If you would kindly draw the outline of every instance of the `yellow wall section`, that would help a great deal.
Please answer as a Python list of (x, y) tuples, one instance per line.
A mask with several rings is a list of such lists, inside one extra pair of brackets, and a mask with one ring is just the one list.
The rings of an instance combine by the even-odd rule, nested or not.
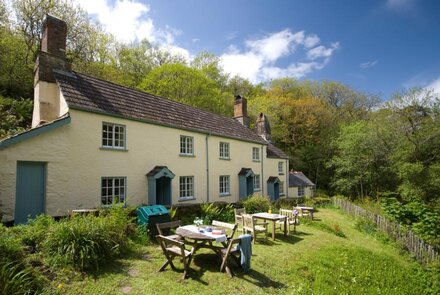
[[(18, 143), (0, 151), (0, 179), (1, 183), (0, 198), (5, 220), (12, 220), (15, 206), (15, 178), (17, 161), (34, 161), (47, 162), (46, 213), (52, 215), (65, 215), (71, 209), (99, 207), (101, 202), (101, 177), (127, 177), (127, 205), (146, 204), (148, 199), (147, 179), (146, 174), (156, 166), (167, 166), (176, 176), (172, 181), (172, 202), (179, 205), (179, 180), (179, 176), (194, 176), (194, 189), (195, 199), (184, 203), (199, 203), (207, 201), (206, 134), (187, 131), (81, 111), (70, 109), (71, 123), (38, 136)], [(209, 202), (219, 201), (234, 202), (239, 200), (238, 175), (241, 168), (251, 168), (255, 174), (260, 174), (264, 193), (267, 194), (267, 177), (272, 176), (279, 176), (287, 187), (287, 166), (285, 160), (263, 158), (264, 172), (261, 171), (262, 163), (252, 161), (252, 147), (264, 148), (264, 156), (267, 148), (263, 145), (208, 135), (209, 167)], [(126, 151), (101, 149), (102, 122), (126, 125)], [(194, 157), (180, 157), (180, 135), (194, 136)], [(219, 175), (230, 175), (231, 196), (219, 196)], [(230, 160), (219, 159), (219, 141), (230, 142)], [(283, 161), (286, 172), (282, 177), (278, 175), (278, 161)]]

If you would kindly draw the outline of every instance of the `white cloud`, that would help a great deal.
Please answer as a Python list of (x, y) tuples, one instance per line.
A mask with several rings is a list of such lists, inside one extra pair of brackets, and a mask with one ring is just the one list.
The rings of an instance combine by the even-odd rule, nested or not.
[(438, 95), (440, 95), (440, 77), (438, 77), (438, 78), (434, 80), (427, 86), (425, 88), (432, 90)]
[(339, 48), (339, 42), (334, 42), (336, 43), (332, 43), (330, 47), (326, 47), (321, 45), (311, 49), (307, 52), (307, 57), (311, 60), (315, 60), (321, 58), (327, 58), (331, 56), (335, 50)]
[(155, 28), (153, 20), (148, 14), (150, 10), (149, 5), (140, 2), (136, 0), (128, 1), (117, 0), (113, 2), (105, 0), (75, 0), (79, 5), (98, 20), (108, 32), (112, 34), (119, 40), (126, 43), (146, 38), (149, 42), (162, 43), (169, 45), (175, 43), (175, 37), (181, 34), (181, 31), (167, 26), (164, 28)]
[(369, 61), (362, 63), (359, 65), (361, 69), (365, 69), (373, 67), (377, 64), (378, 61), (376, 60), (372, 61)]
[(306, 48), (310, 48), (316, 46), (318, 43), (319, 45), (320, 40), (318, 36), (314, 34), (307, 36), (305, 40), (304, 39), (304, 44)]
[[(317, 35), (305, 35), (304, 31), (300, 31), (295, 33), (288, 29), (287, 29), (267, 35), (259, 39), (254, 39), (245, 41), (246, 51), (241, 51), (234, 45), (229, 46), (227, 52), (221, 56), (221, 62), (225, 71), (233, 75), (238, 75), (253, 82), (259, 82), (282, 77), (290, 77), (301, 78), (314, 71), (322, 69), (328, 62), (333, 53), (339, 46), (338, 42), (334, 43), (329, 47), (319, 46), (309, 50), (309, 48), (319, 44), (320, 40)], [(299, 49), (297, 48), (302, 48), (306, 53), (307, 57), (313, 61), (299, 61), (293, 62), (285, 67), (281, 67), (276, 65), (281, 58), (290, 57)]]

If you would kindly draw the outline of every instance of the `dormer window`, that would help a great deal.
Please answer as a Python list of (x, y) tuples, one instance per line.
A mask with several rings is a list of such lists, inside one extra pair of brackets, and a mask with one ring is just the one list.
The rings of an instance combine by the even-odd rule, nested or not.
[(124, 125), (120, 125), (116, 124), (103, 122), (102, 127), (102, 147), (104, 148), (119, 149), (125, 149), (126, 147), (126, 130)]

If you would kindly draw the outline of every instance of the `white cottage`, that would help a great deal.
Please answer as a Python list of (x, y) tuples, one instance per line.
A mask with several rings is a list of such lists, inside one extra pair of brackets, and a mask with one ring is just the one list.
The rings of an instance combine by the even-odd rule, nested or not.
[(3, 214), (3, 221), (26, 222), (28, 216), (44, 213), (56, 216), (66, 215), (72, 209), (95, 208), (121, 202), (131, 205), (150, 204), (172, 205), (220, 201), (235, 202), (257, 191), (276, 199), (288, 192), (288, 156), (269, 142), (270, 130), (266, 119), (262, 113), (257, 123), (258, 131), (249, 129), (245, 98), (237, 96), (234, 102), (234, 118), (228, 118), (167, 99), (111, 83), (94, 77), (71, 71), (65, 57), (67, 27), (64, 22), (48, 15), (44, 23), (41, 49), (37, 61), (35, 73), (35, 93), (32, 129), (4, 140), (0, 142), (0, 209)]

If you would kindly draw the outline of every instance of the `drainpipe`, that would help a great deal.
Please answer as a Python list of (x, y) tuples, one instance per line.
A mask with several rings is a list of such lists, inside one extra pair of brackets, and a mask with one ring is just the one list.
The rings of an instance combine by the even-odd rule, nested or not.
[(207, 198), (207, 203), (209, 203), (209, 153), (208, 138), (210, 135), (210, 133), (208, 133), (205, 138), (206, 148), (206, 182), (207, 190), (206, 194)]
[(262, 195), (265, 195), (264, 186), (264, 173), (263, 171), (264, 167), (263, 163), (264, 159), (264, 145), (261, 145), (261, 174), (260, 178), (261, 184), (261, 191)]
[(285, 176), (286, 174), (286, 180), (284, 184), (285, 185), (284, 190), (285, 188), (285, 195), (287, 199), (289, 197), (288, 193), (289, 185), (289, 174), (288, 159), (286, 159), (285, 162), (285, 167), (286, 171)]

